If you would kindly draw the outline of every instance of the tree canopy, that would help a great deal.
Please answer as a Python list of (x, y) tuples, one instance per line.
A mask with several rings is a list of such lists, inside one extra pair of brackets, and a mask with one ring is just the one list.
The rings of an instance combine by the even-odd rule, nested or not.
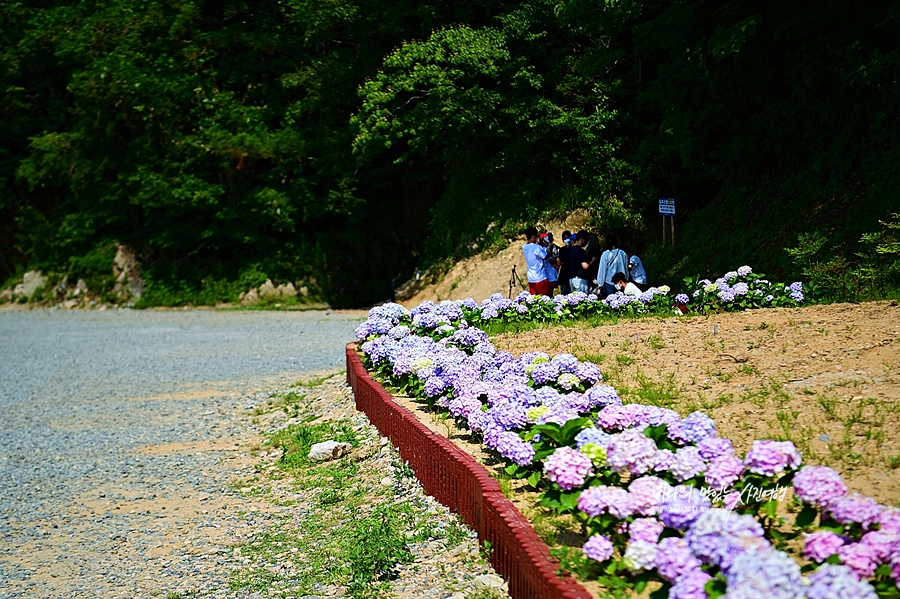
[(762, 4), (741, 0), (485, 2), (338, 0), (185, 1), (40, 0), (0, 4), (0, 276), (7, 277), (27, 267), (75, 271), (115, 241), (135, 247), (152, 282), (198, 288), (206, 281), (312, 280), (335, 305), (360, 305), (388, 297), (390, 279), (407, 277), (417, 266), (456, 255), (495, 227), (579, 207), (589, 209), (597, 225), (625, 230), (634, 244), (648, 247), (657, 195), (677, 196), (694, 249), (649, 249), (658, 263), (672, 270), (730, 267), (756, 252), (775, 274), (784, 255), (773, 252), (816, 226), (832, 226), (837, 240), (856, 238), (894, 206), (900, 177), (898, 139), (900, 7), (879, 1), (860, 8), (837, 2)]

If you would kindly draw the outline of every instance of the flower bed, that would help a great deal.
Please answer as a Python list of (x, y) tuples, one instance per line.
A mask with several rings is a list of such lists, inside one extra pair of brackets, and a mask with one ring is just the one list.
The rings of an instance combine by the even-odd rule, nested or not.
[[(496, 350), (476, 324), (520, 312), (518, 307), (564, 309), (559, 300), (525, 300), (520, 302), (492, 299), (479, 306), (470, 301), (422, 304), (411, 312), (392, 304), (373, 309), (357, 332), (366, 364), (381, 380), (455, 417), (507, 464), (508, 474), (525, 480), (542, 494), (542, 506), (575, 519), (585, 536), (582, 571), (624, 576), (639, 591), (652, 580), (662, 585), (656, 596), (678, 598), (739, 597), (897, 597), (900, 574), (900, 511), (849, 491), (837, 472), (822, 466), (803, 466), (800, 454), (790, 442), (756, 441), (744, 457), (738, 456), (729, 440), (717, 436), (715, 422), (700, 411), (684, 417), (674, 411), (640, 404), (623, 405), (614, 388), (603, 384), (599, 368), (567, 354), (526, 353), (518, 358)], [(802, 285), (781, 287), (781, 301), (802, 302)], [(754, 274), (737, 272), (723, 281), (733, 289)], [(797, 515), (789, 521), (782, 516), (792, 501)], [(731, 305), (716, 282), (719, 306)], [(707, 299), (709, 283), (696, 297)], [(746, 283), (752, 297), (758, 297), (751, 281)], [(656, 292), (645, 305), (667, 295)], [(598, 303), (585, 299), (574, 306)]]
[[(714, 281), (696, 278), (685, 279), (686, 292), (673, 295), (669, 286), (651, 287), (639, 296), (614, 294), (601, 301), (596, 295), (579, 292), (551, 297), (523, 292), (511, 300), (497, 293), (479, 304), (470, 298), (455, 302), (462, 312), (464, 319), (471, 324), (484, 323), (501, 320), (505, 322), (554, 322), (574, 318), (585, 318), (598, 315), (689, 314), (703, 314), (715, 311), (733, 311), (758, 308), (797, 306), (805, 301), (802, 282), (795, 282), (788, 285), (770, 282), (763, 275), (754, 273), (748, 265), (735, 270)], [(420, 320), (417, 324), (418, 328), (431, 330), (450, 323), (441, 312), (420, 311)]]

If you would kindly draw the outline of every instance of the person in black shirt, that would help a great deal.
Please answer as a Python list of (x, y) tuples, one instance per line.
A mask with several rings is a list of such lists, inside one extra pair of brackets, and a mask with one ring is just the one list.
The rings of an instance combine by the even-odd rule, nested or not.
[(575, 237), (567, 230), (563, 232), (562, 237), (564, 244), (558, 251), (558, 259), (560, 263), (559, 275), (558, 275), (560, 294), (566, 294), (572, 293), (569, 283), (571, 277), (569, 267), (570, 269), (568, 253), (571, 249)]
[(582, 230), (576, 234), (574, 243), (568, 254), (570, 265), (570, 285), (573, 292), (578, 291), (585, 293), (589, 292), (589, 271), (596, 261), (596, 257), (590, 258), (584, 248), (588, 239), (588, 233)]

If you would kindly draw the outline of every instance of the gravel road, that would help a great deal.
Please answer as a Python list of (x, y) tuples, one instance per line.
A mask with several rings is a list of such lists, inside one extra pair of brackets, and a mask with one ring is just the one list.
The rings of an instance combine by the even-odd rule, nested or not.
[(254, 463), (237, 445), (248, 434), (246, 410), (252, 407), (252, 393), (343, 366), (343, 348), (362, 316), (358, 313), (165, 311), (0, 311), (0, 598), (129, 598), (166, 595), (188, 579), (195, 589), (223, 588), (211, 595), (226, 596), (223, 567), (229, 536), (240, 535), (240, 527), (253, 525), (239, 518), (227, 484)]

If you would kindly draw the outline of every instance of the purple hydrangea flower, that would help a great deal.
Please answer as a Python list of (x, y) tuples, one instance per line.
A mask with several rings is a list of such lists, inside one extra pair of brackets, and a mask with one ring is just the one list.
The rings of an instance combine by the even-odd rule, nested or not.
[(629, 495), (627, 491), (619, 487), (593, 486), (583, 491), (580, 495), (578, 501), (578, 509), (591, 517), (597, 517), (607, 512), (619, 519), (624, 519), (631, 515), (631, 508)]
[(749, 470), (754, 473), (770, 477), (781, 473), (787, 469), (792, 469), (800, 466), (802, 459), (792, 442), (786, 441), (781, 442), (769, 440), (759, 440), (754, 442), (744, 461)]
[(730, 510), (712, 509), (701, 514), (691, 526), (685, 536), (693, 554), (706, 563), (727, 569), (735, 559), (750, 549), (760, 548), (769, 545), (763, 537), (764, 533), (762, 526), (751, 516), (736, 514)]
[(523, 440), (515, 433), (506, 431), (499, 434), (497, 440), (495, 449), (505, 458), (520, 466), (528, 466), (533, 462), (535, 455), (535, 450), (532, 444)]
[(583, 547), (583, 551), (587, 557), (596, 561), (601, 562), (608, 560), (613, 555), (613, 545), (609, 538), (599, 534), (595, 534), (590, 537)]
[(631, 509), (633, 513), (646, 516), (652, 516), (659, 513), (661, 503), (665, 495), (671, 491), (671, 486), (666, 482), (655, 476), (643, 476), (632, 481), (628, 488), (631, 504)]
[(751, 599), (802, 599), (806, 593), (799, 565), (788, 554), (770, 549), (752, 549), (743, 554), (741, 559), (735, 560), (725, 573), (729, 598)]
[(804, 555), (810, 560), (819, 563), (823, 562), (833, 555), (837, 554), (840, 548), (844, 546), (845, 542), (844, 538), (830, 531), (816, 531), (805, 535)]
[(723, 499), (723, 504), (724, 508), (729, 510), (733, 510), (742, 503), (742, 495), (741, 491), (734, 490), (725, 495)]
[(354, 333), (357, 340), (361, 341), (365, 341), (372, 334), (372, 330), (371, 326), (368, 321), (366, 321), (359, 324), (356, 328)]
[(544, 460), (544, 473), (550, 481), (555, 483), (562, 489), (568, 491), (583, 486), (586, 478), (593, 473), (592, 463), (588, 457), (574, 449), (567, 447), (560, 447)]
[(683, 485), (669, 489), (664, 495), (660, 507), (660, 518), (666, 526), (680, 530), (686, 529), (705, 511), (711, 507), (711, 503), (708, 497), (693, 487)]
[(872, 576), (879, 562), (878, 556), (876, 550), (872, 547), (863, 543), (852, 543), (844, 545), (837, 550), (842, 564), (847, 566), (853, 570), (859, 578), (864, 579)]
[(641, 541), (635, 541), (629, 543), (626, 548), (623, 558), (623, 563), (631, 572), (635, 573), (644, 570), (649, 570), (653, 568), (658, 551), (658, 547), (655, 542)]
[(538, 424), (554, 423), (563, 426), (568, 422), (579, 417), (579, 413), (574, 409), (564, 404), (558, 404), (553, 406), (538, 419)]
[(593, 385), (603, 380), (602, 372), (599, 366), (595, 364), (587, 362), (583, 362), (578, 364), (577, 368), (575, 369), (574, 373), (580, 380), (585, 381), (588, 385)]
[(880, 530), (887, 531), (900, 535), (900, 509), (884, 506), (879, 516), (878, 521), (880, 525)]
[(695, 569), (689, 571), (679, 578), (673, 585), (669, 591), (668, 599), (706, 599), (707, 597), (705, 586), (712, 577), (701, 569)]
[(841, 565), (825, 564), (809, 575), (809, 585), (806, 591), (806, 599), (877, 599), (877, 594), (871, 585), (865, 581), (860, 581), (849, 567)]
[(711, 460), (707, 466), (705, 477), (706, 483), (712, 488), (721, 491), (731, 487), (742, 475), (745, 468), (743, 463), (733, 455), (727, 455)]
[(621, 405), (622, 401), (613, 387), (608, 385), (594, 385), (585, 392), (585, 397), (589, 400), (592, 407), (597, 408), (602, 408), (611, 405)]
[(668, 472), (675, 460), (675, 453), (667, 449), (658, 450), (655, 456), (652, 470), (656, 472)]
[(750, 274), (752, 273), (752, 268), (749, 266), (745, 265), (740, 267), (737, 270), (737, 275), (742, 278), (746, 277)]
[(716, 435), (716, 426), (714, 421), (709, 416), (702, 412), (697, 411), (692, 413), (682, 420), (680, 435), (680, 440), (691, 443), (697, 443), (706, 438), (711, 437)]
[(636, 518), (629, 526), (630, 541), (644, 541), (656, 544), (665, 527), (660, 521), (654, 518)]
[(797, 472), (793, 479), (793, 485), (794, 493), (804, 502), (821, 507), (826, 506), (830, 501), (847, 495), (848, 489), (840, 474), (831, 468), (823, 466), (805, 466)]
[(526, 385), (522, 384), (514, 385), (509, 391), (509, 400), (518, 404), (526, 408), (538, 406), (540, 402), (534, 390)]
[(734, 450), (731, 440), (726, 438), (713, 436), (701, 440), (697, 445), (700, 454), (705, 460), (709, 460), (733, 454)]
[(682, 482), (695, 477), (703, 472), (706, 468), (706, 463), (700, 455), (699, 450), (695, 447), (691, 446), (681, 448), (675, 453), (675, 457), (670, 470), (678, 481)]
[(686, 540), (678, 537), (668, 537), (659, 541), (659, 550), (656, 557), (655, 566), (659, 575), (670, 582), (674, 582), (686, 574), (694, 570), (699, 570), (702, 564), (698, 558), (692, 554)]
[(644, 474), (652, 469), (657, 451), (656, 443), (639, 431), (633, 429), (612, 435), (607, 445), (607, 460), (609, 464), (616, 472), (621, 473), (629, 472), (635, 475)]
[(439, 376), (431, 376), (424, 382), (424, 393), (429, 397), (434, 397), (440, 395), (445, 390), (447, 386), (443, 378)]
[(866, 532), (859, 541), (873, 550), (878, 559), (879, 563), (887, 563), (894, 551), (900, 551), (900, 534), (891, 531), (883, 530)]
[(827, 513), (841, 524), (860, 523), (867, 529), (878, 520), (883, 508), (875, 499), (857, 493), (831, 500), (827, 507)]
[(527, 425), (526, 411), (524, 407), (514, 402), (507, 401), (499, 401), (486, 411), (486, 417), (493, 419), (502, 430), (511, 430), (520, 429)]
[(539, 364), (532, 370), (531, 377), (536, 385), (553, 384), (559, 377), (561, 373), (558, 365), (549, 362)]
[(634, 426), (634, 410), (620, 404), (614, 404), (606, 406), (598, 413), (597, 427), (609, 431), (623, 430)]
[(573, 373), (576, 371), (580, 361), (572, 354), (568, 353), (562, 353), (556, 355), (551, 359), (551, 363), (557, 365), (561, 372)]
[(736, 296), (740, 296), (745, 295), (749, 292), (749, 284), (742, 282), (736, 283), (733, 288), (733, 291)]
[(675, 303), (682, 306), (688, 304), (690, 300), (688, 296), (684, 292), (676, 295), (674, 299)]
[(724, 291), (720, 291), (717, 295), (722, 302), (727, 304), (734, 302), (735, 298), (735, 294), (732, 288)]

